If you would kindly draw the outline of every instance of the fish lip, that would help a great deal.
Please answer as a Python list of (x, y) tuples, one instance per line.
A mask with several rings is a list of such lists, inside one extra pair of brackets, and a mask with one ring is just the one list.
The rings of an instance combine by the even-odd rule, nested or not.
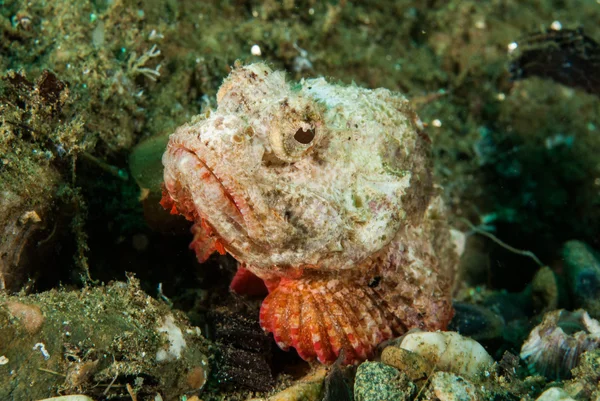
[[(181, 158), (177, 153), (186, 153), (194, 157), (194, 158), (203, 168), (207, 170), (210, 175), (205, 181), (214, 180), (218, 185), (224, 196), (227, 201), (227, 205), (219, 205), (217, 209), (231, 221), (240, 233), (237, 234), (242, 234), (247, 237), (245, 219), (247, 218), (238, 205), (240, 197), (230, 188), (224, 185), (221, 177), (215, 173), (215, 169), (210, 166), (203, 157), (200, 156), (197, 151), (188, 148), (184, 146), (177, 146), (173, 149), (169, 150), (173, 159)], [(210, 225), (215, 227), (208, 214), (204, 218)], [(202, 212), (203, 208), (201, 206), (197, 212)], [(226, 206), (234, 207), (232, 209)], [(213, 207), (207, 207), (209, 210)], [(190, 195), (194, 198), (194, 194)]]
[[(219, 162), (218, 155), (213, 156), (211, 149), (199, 139), (197, 135), (189, 135), (186, 131), (171, 136), (167, 149), (163, 157), (163, 163), (165, 167), (165, 186), (171, 193), (171, 197), (177, 202), (192, 203), (194, 219), (196, 223), (200, 223), (200, 218), (211, 227), (215, 235), (222, 241), (228, 253), (238, 260), (255, 259), (261, 255), (268, 255), (268, 245), (258, 240), (263, 237), (263, 228), (255, 213), (253, 203), (249, 197), (232, 187), (236, 184), (237, 180), (223, 179), (229, 177), (221, 177), (215, 165)], [(227, 204), (208, 203), (202, 189), (194, 189), (197, 185), (184, 184), (189, 178), (190, 172), (181, 170), (178, 166), (178, 160), (182, 159), (185, 155), (192, 156), (197, 168), (204, 169), (214, 180), (213, 185), (218, 185), (224, 196), (227, 200)], [(176, 182), (187, 187), (188, 195), (178, 190), (171, 192), (177, 188)], [(221, 215), (228, 222), (220, 223), (221, 219), (210, 212), (215, 212)], [(200, 179), (200, 175), (196, 174), (196, 180)]]
[(241, 222), (236, 219), (237, 216), (233, 216), (224, 208), (220, 210), (225, 213), (230, 218), (237, 222), (239, 224), (244, 224), (245, 220), (244, 214), (238, 205), (239, 203), (238, 198), (235, 193), (235, 192), (223, 184), (223, 180), (215, 173), (214, 169), (209, 166), (206, 161), (199, 157), (197, 153), (194, 153), (199, 162), (211, 173), (213, 178), (217, 181), (224, 193), (229, 202), (229, 204), (233, 206), (241, 218)]

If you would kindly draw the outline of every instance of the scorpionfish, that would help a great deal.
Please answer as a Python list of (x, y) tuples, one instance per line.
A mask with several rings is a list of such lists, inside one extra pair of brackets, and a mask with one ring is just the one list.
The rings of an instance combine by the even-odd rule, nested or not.
[(303, 359), (331, 363), (339, 359), (348, 364), (371, 357), (379, 343), (414, 328), (429, 330), (444, 329), (453, 315), (451, 294), (457, 258), (440, 198), (431, 176), (430, 144), (420, 121), (403, 96), (385, 89), (368, 90), (357, 86), (332, 85), (323, 78), (287, 82), (283, 72), (271, 70), (266, 64), (236, 65), (217, 92), (217, 109), (180, 127), (171, 136), (163, 157), (164, 173), (163, 207), (194, 221), (191, 246), (201, 263), (214, 252), (229, 253), (240, 263), (232, 287), (243, 288), (248, 277), (263, 280), (269, 291), (260, 308), (260, 323), (283, 350), (293, 346)]

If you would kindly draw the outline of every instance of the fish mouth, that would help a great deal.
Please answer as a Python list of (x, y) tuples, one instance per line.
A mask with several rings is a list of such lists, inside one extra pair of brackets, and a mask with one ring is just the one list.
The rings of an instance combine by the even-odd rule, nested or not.
[(179, 180), (175, 179), (173, 183), (179, 181), (184, 187), (174, 193), (170, 189), (171, 194), (182, 200), (189, 198), (193, 203), (197, 215), (210, 225), (219, 237), (230, 243), (239, 236), (248, 237), (247, 227), (244, 210), (248, 211), (249, 209), (245, 201), (233, 191), (223, 178), (216, 174), (213, 168), (201, 157), (197, 153), (183, 147), (177, 147), (170, 151), (170, 158), (174, 163), (178, 172)]

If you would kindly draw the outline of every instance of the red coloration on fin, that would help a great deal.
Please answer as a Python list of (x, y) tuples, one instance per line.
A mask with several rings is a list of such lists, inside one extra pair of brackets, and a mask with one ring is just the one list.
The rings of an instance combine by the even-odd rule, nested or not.
[(276, 289), (279, 284), (281, 280), (281, 278), (279, 277), (274, 277), (276, 278), (266, 279), (263, 280), (268, 292), (271, 292)]
[(231, 282), (230, 287), (231, 290), (237, 293), (252, 296), (263, 296), (267, 295), (267, 288), (264, 281), (244, 267), (240, 264), (236, 273)]
[[(159, 203), (166, 210), (170, 210), (171, 215), (172, 214), (178, 214), (174, 201), (168, 192), (163, 185), (162, 192), (162, 197)], [(175, 213), (173, 213), (173, 210), (175, 210)]]
[(217, 252), (221, 255), (225, 255), (226, 253), (225, 247), (221, 241), (217, 239), (215, 242), (214, 247)]
[(192, 202), (188, 200), (183, 202), (179, 201), (175, 201), (165, 187), (163, 182), (162, 189), (162, 197), (159, 204), (172, 215), (180, 215), (184, 216), (187, 220), (192, 221), (196, 220), (197, 214), (194, 207)]
[(221, 240), (214, 235), (213, 231), (202, 218), (200, 224), (197, 223), (192, 226), (191, 231), (194, 236), (189, 248), (195, 251), (198, 261), (202, 263), (207, 260), (212, 253), (217, 252), (223, 256), (226, 252), (225, 247)]
[(400, 330), (397, 319), (391, 314), (382, 298), (372, 289), (337, 280), (315, 279), (290, 279), (284, 278), (274, 290), (267, 296), (261, 307), (260, 322), (263, 329), (272, 333), (278, 345), (283, 349), (294, 347), (302, 358), (306, 360), (318, 359), (321, 363), (332, 364), (344, 350), (345, 364), (363, 360), (373, 355), (376, 346), (381, 342), (390, 338)]

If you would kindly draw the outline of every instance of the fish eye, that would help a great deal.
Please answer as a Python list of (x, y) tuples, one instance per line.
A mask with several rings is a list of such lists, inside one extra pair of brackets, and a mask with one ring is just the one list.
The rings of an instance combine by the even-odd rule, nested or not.
[(285, 162), (294, 162), (299, 160), (307, 154), (316, 144), (318, 140), (319, 132), (317, 132), (318, 127), (315, 126), (313, 121), (305, 121), (301, 120), (295, 122), (282, 124), (271, 130), (269, 134), (272, 149), (276, 157)]
[(308, 144), (314, 139), (315, 135), (315, 130), (311, 128), (311, 129), (306, 130), (302, 128), (299, 128), (294, 135), (294, 139), (298, 142), (302, 144)]
[(285, 99), (279, 106), (274, 116), (272, 116), (268, 130), (268, 136), (270, 143), (270, 147), (275, 157), (284, 162), (291, 163), (298, 161), (307, 156), (318, 143), (326, 132), (323, 117), (324, 108), (310, 99), (306, 99), (298, 97), (291, 97)]

